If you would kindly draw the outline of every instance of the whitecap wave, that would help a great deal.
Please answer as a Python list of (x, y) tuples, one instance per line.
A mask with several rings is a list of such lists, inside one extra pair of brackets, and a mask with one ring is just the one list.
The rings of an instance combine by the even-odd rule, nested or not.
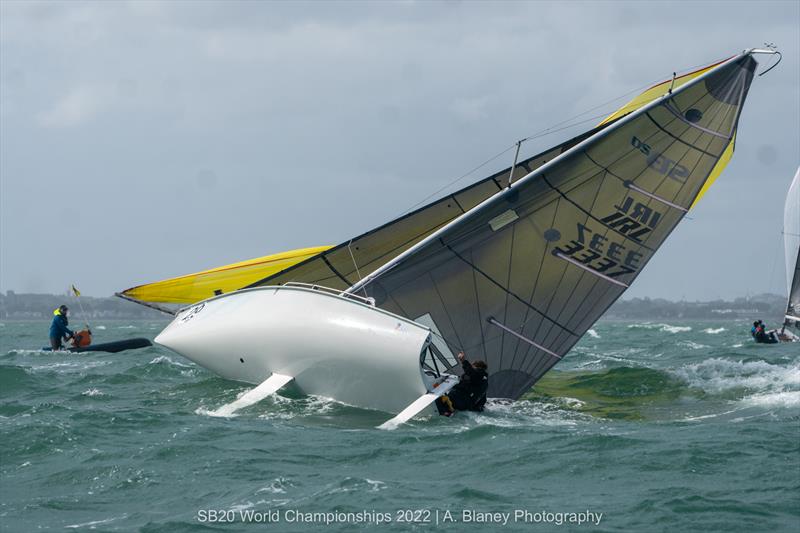
[(284, 494), (288, 491), (286, 489), (291, 487), (294, 485), (290, 481), (283, 477), (278, 477), (273, 480), (270, 484), (263, 487), (257, 490), (255, 494), (265, 493), (278, 494)]
[(723, 332), (726, 331), (726, 328), (722, 327), (718, 328), (707, 328), (703, 330), (704, 333), (711, 334), (718, 334)]
[(687, 332), (692, 330), (692, 326), (674, 326), (669, 324), (661, 323), (644, 323), (638, 324), (630, 324), (626, 327), (633, 329), (656, 329), (662, 332), (671, 333), (676, 333)]
[(160, 364), (165, 364), (178, 367), (187, 368), (191, 368), (191, 365), (186, 364), (175, 361), (170, 358), (171, 357), (161, 355), (163, 356), (158, 356), (152, 360), (148, 363), (149, 365)]
[(462, 427), (460, 431), (468, 430), (475, 425), (481, 426), (485, 425), (506, 428), (516, 428), (550, 426), (577, 426), (587, 422), (595, 422), (592, 416), (575, 410), (583, 403), (575, 398), (558, 398), (555, 403), (537, 401), (519, 400), (513, 402), (489, 400), (485, 411), (481, 413), (459, 412), (456, 419), (467, 418), (473, 423)]
[(708, 347), (709, 346), (705, 345), (691, 341), (679, 341), (681, 342), (677, 343), (679, 347), (680, 346), (695, 350), (703, 349)]
[(587, 332), (588, 335), (593, 338), (600, 338), (600, 335), (593, 329), (589, 329)]
[(733, 361), (717, 358), (712, 358), (697, 364), (687, 365), (674, 372), (692, 386), (713, 394), (733, 394), (737, 396), (739, 390), (741, 395), (736, 401), (750, 406), (769, 407), (797, 407), (800, 403), (800, 360), (787, 365), (772, 364), (762, 361)]
[(718, 358), (712, 358), (701, 362), (685, 366), (675, 371), (677, 375), (684, 379), (692, 386), (711, 392), (722, 392), (733, 389), (740, 388), (765, 392), (778, 390), (788, 387), (800, 387), (800, 361), (787, 366), (772, 364), (762, 361), (734, 361)]
[(84, 396), (94, 397), (97, 396), (102, 396), (106, 395), (103, 392), (96, 388), (91, 388), (81, 393)]
[(791, 408), (800, 406), (800, 391), (784, 391), (777, 392), (757, 394), (747, 397), (742, 401), (747, 404), (763, 407), (782, 407)]

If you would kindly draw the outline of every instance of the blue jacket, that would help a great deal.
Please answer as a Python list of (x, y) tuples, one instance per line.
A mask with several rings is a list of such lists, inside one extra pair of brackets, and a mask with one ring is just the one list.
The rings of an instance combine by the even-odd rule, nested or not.
[(54, 338), (61, 339), (66, 336), (73, 336), (73, 331), (68, 328), (68, 318), (60, 314), (56, 314), (53, 319), (50, 326), (49, 335), (50, 338)]

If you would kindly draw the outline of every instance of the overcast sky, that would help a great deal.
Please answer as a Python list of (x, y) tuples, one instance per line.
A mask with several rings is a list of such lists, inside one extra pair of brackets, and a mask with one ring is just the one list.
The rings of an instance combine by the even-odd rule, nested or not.
[[(0, 291), (61, 292), (73, 282), (88, 295), (103, 296), (134, 285), (292, 248), (337, 243), (384, 223), (522, 138), (686, 69), (715, 61), (771, 40), (785, 55), (777, 69), (754, 81), (740, 123), (736, 154), (717, 184), (663, 246), (625, 296), (703, 299), (785, 291), (781, 230), (785, 193), (800, 161), (800, 2), (324, 2), (298, 3), (256, 2), (93, 2), (19, 3), (3, 0), (0, 11)], [(600, 119), (524, 144), (524, 154), (532, 155), (595, 124)], [(452, 186), (460, 187), (511, 164), (510, 151)], [(625, 97), (581, 116), (589, 119), (624, 103)]]

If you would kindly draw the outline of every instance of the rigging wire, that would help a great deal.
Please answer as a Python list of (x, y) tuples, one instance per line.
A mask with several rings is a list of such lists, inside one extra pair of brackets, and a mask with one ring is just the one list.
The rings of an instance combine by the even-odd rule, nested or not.
[[(352, 237), (348, 243), (348, 251), (350, 255), (360, 282), (362, 279), (358, 266), (351, 248), (352, 241)], [(365, 287), (362, 287), (365, 297), (369, 297)]]

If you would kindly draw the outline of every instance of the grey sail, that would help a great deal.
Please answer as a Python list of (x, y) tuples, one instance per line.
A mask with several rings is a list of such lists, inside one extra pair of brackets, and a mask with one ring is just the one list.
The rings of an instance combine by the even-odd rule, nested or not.
[(784, 236), (788, 297), (788, 301), (785, 322), (789, 324), (793, 323), (800, 328), (800, 168), (798, 168), (787, 195), (784, 216)]
[(431, 324), (452, 353), (463, 349), (471, 359), (485, 359), (491, 372), (489, 397), (517, 398), (558, 362), (618, 297), (624, 292), (693, 204), (706, 183), (727, 163), (726, 150), (732, 149), (739, 116), (753, 76), (756, 62), (747, 52), (724, 63), (600, 131), (431, 234), (348, 289), (369, 294), (384, 309)]

